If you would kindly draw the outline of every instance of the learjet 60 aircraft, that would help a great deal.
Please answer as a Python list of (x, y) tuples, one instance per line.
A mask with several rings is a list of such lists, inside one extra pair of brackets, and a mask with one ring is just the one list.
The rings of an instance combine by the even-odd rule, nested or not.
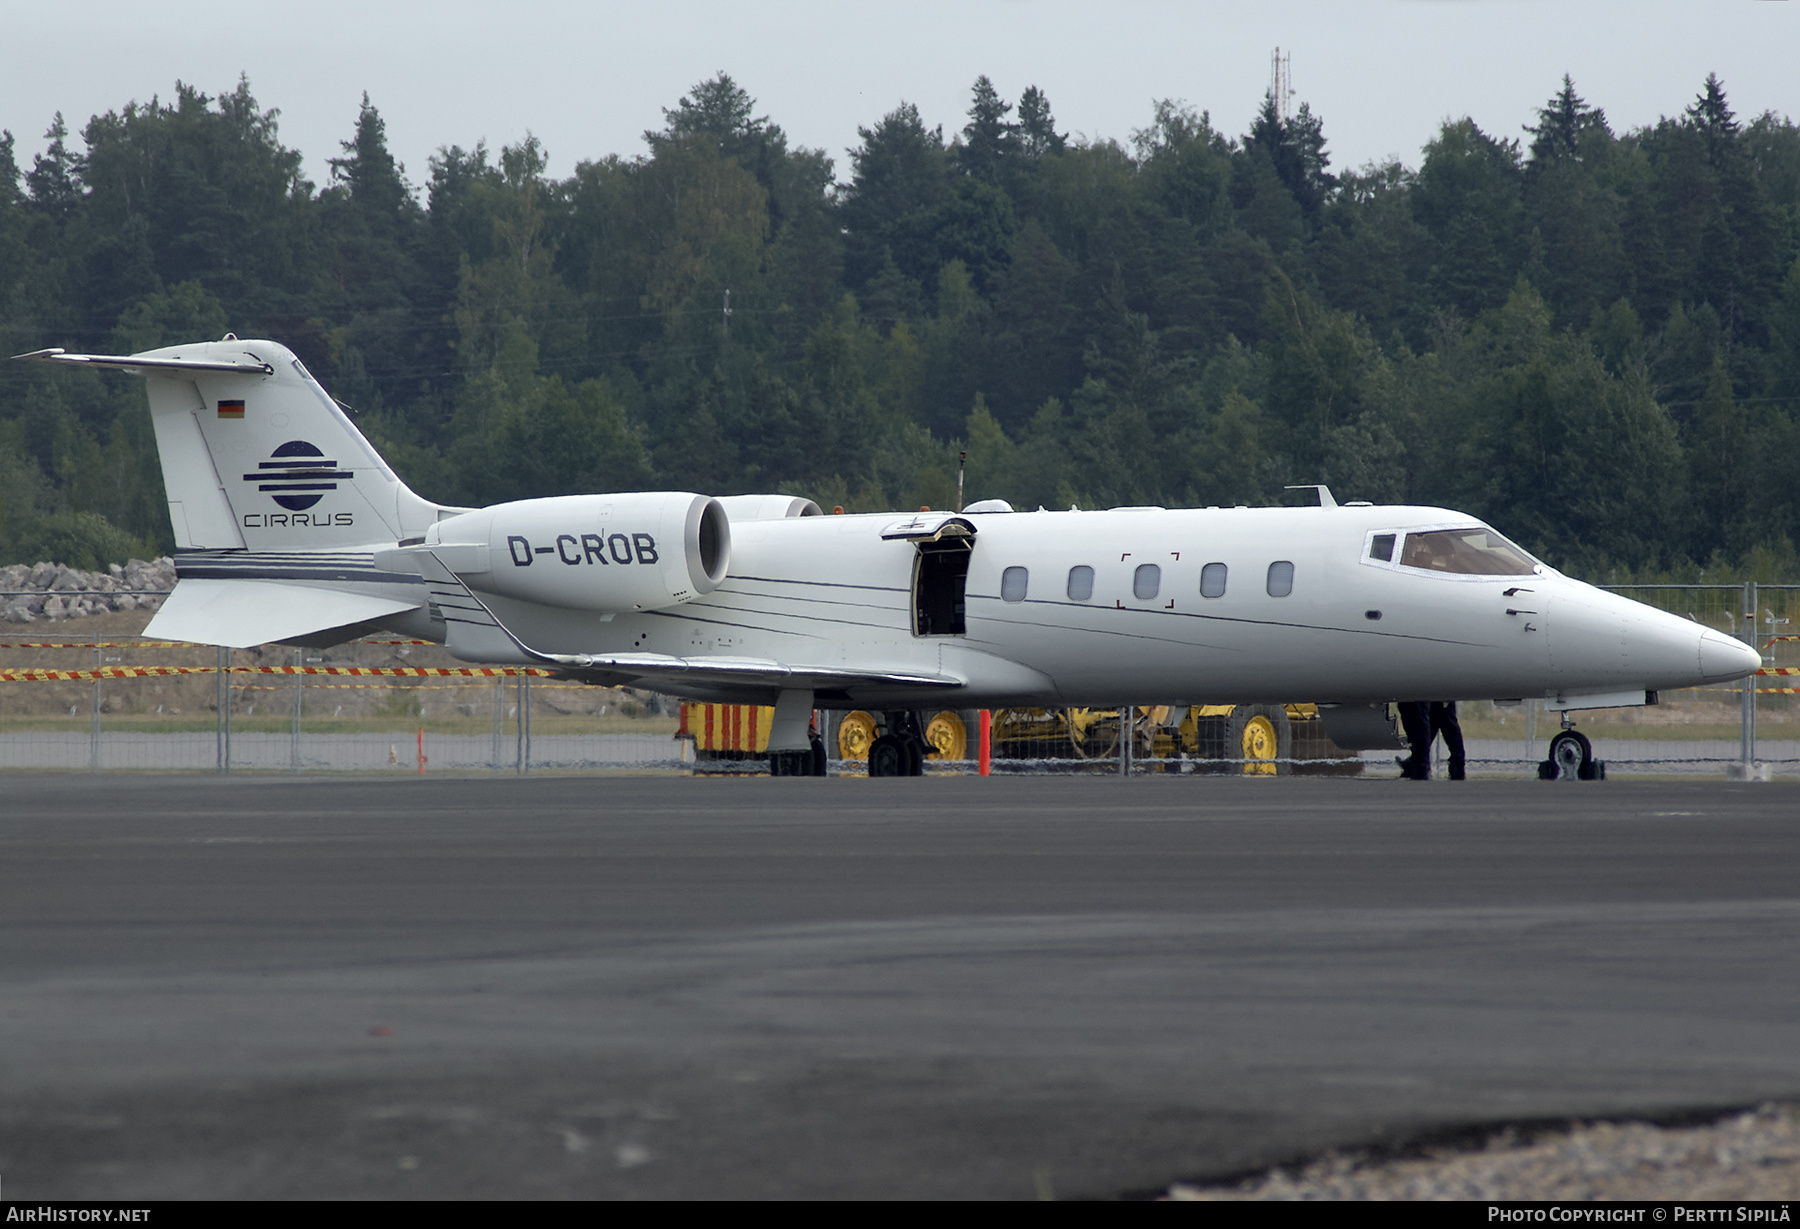
[(1392, 700), (1538, 698), (1561, 710), (1654, 704), (1656, 692), (1736, 680), (1760, 668), (1758, 652), (1733, 638), (1563, 576), (1471, 516), (1438, 507), (1338, 504), (1320, 487), (1318, 507), (1016, 511), (994, 499), (952, 512), (821, 516), (812, 501), (780, 495), (715, 498), (686, 491), (560, 495), (475, 508), (440, 506), (410, 491), (296, 357), (279, 343), (226, 339), (114, 357), (43, 350), (20, 358), (134, 372), (145, 376), (176, 543), (178, 583), (146, 635), (223, 646), (338, 643), (379, 630), (441, 643), (465, 662), (552, 667), (566, 678), (773, 707), (771, 758), (806, 756), (814, 706), (901, 712), (927, 707), (1074, 706), (1315, 701), (1341, 746), (1373, 746), (1392, 735), (1385, 705)]

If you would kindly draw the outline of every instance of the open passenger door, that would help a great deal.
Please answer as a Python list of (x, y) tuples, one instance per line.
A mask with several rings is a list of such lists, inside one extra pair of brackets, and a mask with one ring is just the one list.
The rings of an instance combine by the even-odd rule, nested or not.
[(965, 589), (976, 529), (967, 519), (948, 513), (923, 513), (883, 529), (883, 540), (912, 540), (917, 550), (912, 585), (914, 630), (916, 636), (959, 636), (965, 634)]

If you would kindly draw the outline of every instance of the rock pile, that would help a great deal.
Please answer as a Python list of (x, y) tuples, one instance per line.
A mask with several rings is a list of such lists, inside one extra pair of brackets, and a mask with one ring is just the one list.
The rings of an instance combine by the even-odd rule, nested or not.
[(112, 564), (108, 572), (86, 572), (49, 562), (0, 568), (0, 620), (11, 623), (27, 623), (42, 619), (53, 621), (115, 611), (156, 610), (176, 581), (175, 565), (169, 556), (148, 562), (134, 558), (124, 565)]

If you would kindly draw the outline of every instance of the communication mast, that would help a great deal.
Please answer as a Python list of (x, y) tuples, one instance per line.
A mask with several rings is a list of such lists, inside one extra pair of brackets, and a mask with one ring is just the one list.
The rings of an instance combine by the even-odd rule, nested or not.
[(1268, 96), (1274, 103), (1278, 118), (1285, 125), (1289, 119), (1289, 99), (1295, 94), (1290, 86), (1289, 73), (1291, 54), (1284, 55), (1277, 46), (1272, 57), (1272, 77)]

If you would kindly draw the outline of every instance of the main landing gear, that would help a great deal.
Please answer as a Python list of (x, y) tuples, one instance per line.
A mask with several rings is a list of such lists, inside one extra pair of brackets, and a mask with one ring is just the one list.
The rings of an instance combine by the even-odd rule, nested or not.
[(917, 713), (909, 711), (887, 713), (887, 731), (868, 745), (868, 776), (873, 777), (922, 776), (924, 759), (929, 749), (919, 726)]
[(812, 691), (795, 689), (780, 691), (770, 719), (767, 753), (771, 776), (811, 776), (822, 777), (827, 775), (827, 760)]
[(827, 775), (826, 751), (822, 739), (814, 734), (809, 740), (808, 750), (784, 751), (772, 751), (768, 753), (771, 776), (806, 776), (823, 777)]
[(1565, 711), (1562, 717), (1563, 728), (1549, 743), (1548, 757), (1538, 765), (1538, 777), (1542, 780), (1605, 780), (1605, 763), (1594, 758), (1590, 740), (1576, 729)]

